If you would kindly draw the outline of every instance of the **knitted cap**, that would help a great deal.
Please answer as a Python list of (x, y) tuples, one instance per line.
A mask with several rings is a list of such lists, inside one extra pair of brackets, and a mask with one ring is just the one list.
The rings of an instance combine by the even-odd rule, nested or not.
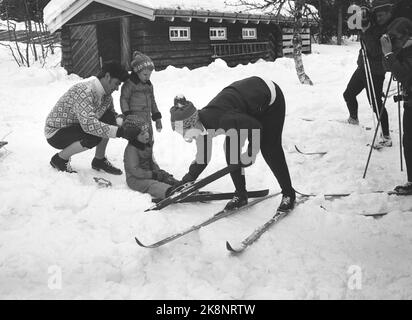
[(393, 6), (393, 4), (391, 0), (374, 0), (372, 3), (372, 10), (373, 12), (384, 11), (391, 9)]
[(198, 111), (194, 106), (192, 102), (188, 101), (184, 96), (177, 96), (174, 100), (174, 106), (170, 109), (171, 117), (171, 124), (173, 130), (180, 129), (185, 130), (194, 127), (197, 121), (199, 120)]
[(142, 120), (136, 115), (128, 115), (125, 120), (123, 124), (123, 127), (126, 128), (137, 128), (139, 129), (139, 133), (138, 134), (149, 132), (149, 126), (146, 122)]
[(152, 71), (154, 70), (154, 64), (150, 57), (136, 50), (133, 54), (131, 65), (132, 69), (137, 68), (137, 72), (139, 72), (146, 69)]

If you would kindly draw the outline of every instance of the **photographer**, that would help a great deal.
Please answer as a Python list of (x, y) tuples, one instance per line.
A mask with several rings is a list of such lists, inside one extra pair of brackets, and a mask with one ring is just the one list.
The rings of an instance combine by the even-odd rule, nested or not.
[(382, 36), (380, 40), (382, 51), (384, 55), (383, 63), (387, 71), (391, 71), (396, 79), (401, 83), (402, 89), (402, 93), (401, 97), (404, 102), (403, 129), (403, 138), (404, 154), (407, 170), (408, 183), (398, 186), (394, 189), (398, 194), (408, 195), (412, 194), (412, 106), (412, 21), (406, 18), (396, 18), (388, 27), (387, 33)]
[[(382, 99), (381, 95), (385, 78), (385, 71), (382, 64), (382, 53), (379, 41), (387, 25), (392, 18), (392, 3), (388, 0), (374, 0), (371, 11), (368, 7), (362, 7), (363, 14), (361, 40), (362, 48), (359, 52), (357, 63), (357, 68), (351, 78), (343, 95), (350, 115), (347, 122), (354, 125), (359, 125), (358, 114), (358, 103), (356, 97), (366, 88), (367, 95), (370, 103), (373, 107), (373, 112), (378, 116), (383, 107)], [(382, 131), (383, 135), (380, 144), (387, 147), (392, 146), (389, 128), (389, 124), (387, 111), (383, 110), (381, 117)], [(370, 66), (370, 75), (367, 74), (365, 62), (365, 57), (368, 61)], [(367, 78), (369, 75), (371, 79), (371, 83), (369, 85)], [(375, 96), (371, 96), (374, 92)]]

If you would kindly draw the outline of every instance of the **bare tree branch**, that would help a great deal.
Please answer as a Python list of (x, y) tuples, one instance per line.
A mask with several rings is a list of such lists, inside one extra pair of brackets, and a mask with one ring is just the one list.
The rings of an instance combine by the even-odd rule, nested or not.
[[(288, 11), (290, 16), (291, 14), (294, 18), (293, 27), (293, 37), (292, 41), (293, 47), (293, 59), (294, 57), (296, 71), (299, 79), (302, 84), (306, 84), (313, 85), (313, 83), (304, 70), (302, 55), (302, 27), (303, 17), (309, 17), (309, 15), (314, 15), (306, 0), (229, 0), (225, 0), (226, 5), (234, 6), (247, 11), (260, 11), (264, 13), (271, 13), (276, 12), (276, 16), (282, 16), (282, 12)], [(285, 8), (287, 4), (288, 8)]]

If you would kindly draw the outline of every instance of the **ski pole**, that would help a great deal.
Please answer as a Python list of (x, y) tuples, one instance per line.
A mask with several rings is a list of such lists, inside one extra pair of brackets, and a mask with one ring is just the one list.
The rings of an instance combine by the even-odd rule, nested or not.
[(361, 49), (364, 67), (365, 76), (366, 80), (366, 89), (369, 103), (372, 110), (372, 116), (374, 124), (374, 126), (376, 126), (376, 122), (375, 120), (373, 104), (371, 88), (371, 77), (369, 61), (366, 54), (366, 49), (363, 41), (361, 39)]
[[(381, 124), (379, 120), (378, 123), (376, 127), (373, 139), (367, 161), (363, 176), (363, 179), (365, 179), (373, 150), (374, 145), (377, 135), (380, 125)], [(384, 110), (388, 96), (389, 90), (393, 79), (393, 75), (392, 73), (389, 81), (382, 108), (380, 112), (380, 118)]]
[(10, 131), (10, 132), (6, 134), (3, 138), (0, 139), (3, 140), (10, 135), (13, 131)]
[(401, 172), (403, 172), (403, 157), (402, 138), (402, 130), (401, 111), (401, 106), (399, 97), (400, 95), (400, 84), (398, 80), (397, 84), (398, 96), (398, 113), (399, 131), (399, 136), (400, 154), (400, 162)]
[(376, 93), (373, 80), (373, 76), (371, 71), (369, 59), (367, 56), (366, 51), (366, 46), (365, 49), (365, 58), (368, 70), (368, 74), (370, 78), (369, 83), (372, 96), (371, 95), (372, 105), (372, 109), (373, 113), (376, 113), (377, 120), (380, 121), (381, 117), (381, 114), (378, 108)]

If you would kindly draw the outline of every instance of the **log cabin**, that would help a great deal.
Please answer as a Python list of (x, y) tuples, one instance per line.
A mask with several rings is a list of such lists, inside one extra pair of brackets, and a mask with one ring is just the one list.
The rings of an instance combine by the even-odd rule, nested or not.
[[(222, 0), (206, 0), (186, 1), (186, 5), (176, 5), (177, 0), (61, 0), (52, 0), (44, 10), (44, 18), (50, 32), (61, 32), (62, 59), (61, 64), (70, 73), (75, 73), (82, 77), (86, 77), (97, 74), (102, 64), (109, 61), (119, 61), (129, 70), (132, 54), (137, 49), (152, 58), (157, 70), (162, 70), (169, 66), (195, 68), (208, 65), (216, 59), (223, 59), (230, 66), (254, 62), (260, 59), (272, 61), (292, 51), (291, 46), (293, 17), (273, 15), (256, 12), (241, 12), (238, 7), (226, 6)], [(314, 24), (313, 20), (305, 19), (303, 30), (303, 53), (311, 53), (310, 26)]]

